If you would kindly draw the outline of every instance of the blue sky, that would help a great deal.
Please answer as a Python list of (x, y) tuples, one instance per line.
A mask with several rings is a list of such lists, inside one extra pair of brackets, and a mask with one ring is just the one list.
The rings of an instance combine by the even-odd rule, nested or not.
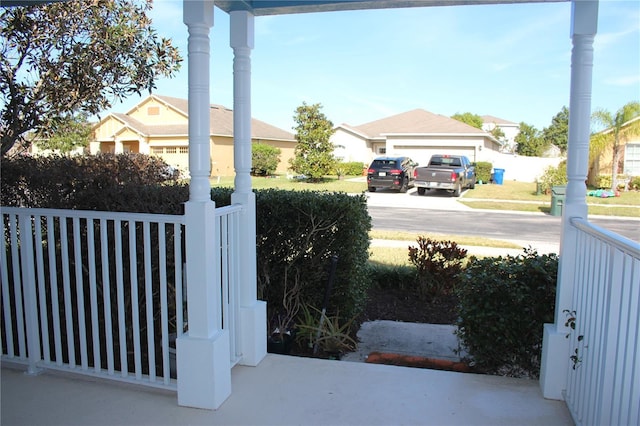
[[(550, 124), (553, 116), (569, 103), (570, 59), (571, 48), (570, 31), (571, 3), (459, 6), (320, 13), (261, 17), (255, 17), (255, 47), (252, 53), (252, 116), (291, 132), (294, 125), (293, 116), (298, 105), (320, 103), (325, 114), (335, 125), (345, 123), (355, 126), (418, 108), (446, 116), (466, 112), (491, 115), (514, 122), (531, 124), (540, 130)], [(640, 100), (640, 2), (633, 0), (601, 0), (594, 56), (592, 108), (614, 112), (627, 102)], [(187, 98), (186, 28), (182, 22), (182, 0), (156, 0), (151, 16), (159, 35), (173, 39), (186, 60), (177, 78), (158, 80), (156, 94)], [(216, 7), (211, 35), (211, 102), (233, 108), (232, 79), (232, 51), (229, 45), (229, 16)], [(139, 101), (140, 97), (130, 97), (122, 104), (115, 104), (112, 111), (125, 112)]]

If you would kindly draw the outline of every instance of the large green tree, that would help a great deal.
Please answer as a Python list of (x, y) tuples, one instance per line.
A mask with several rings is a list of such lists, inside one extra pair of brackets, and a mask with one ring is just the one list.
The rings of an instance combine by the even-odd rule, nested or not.
[(334, 146), (329, 140), (334, 131), (333, 124), (321, 111), (322, 107), (319, 103), (311, 105), (304, 103), (297, 108), (294, 116), (294, 120), (297, 124), (295, 128), (297, 144), (295, 150), (295, 154), (294, 158), (290, 159), (290, 166), (294, 172), (305, 175), (309, 181), (317, 181), (322, 179), (322, 177), (330, 173), (335, 163), (335, 159), (333, 155)]
[(544, 128), (542, 132), (542, 137), (547, 144), (552, 144), (560, 148), (562, 152), (566, 152), (568, 143), (569, 113), (569, 109), (565, 106), (563, 106), (560, 112), (555, 115), (552, 119), (552, 121), (549, 127)]
[(31, 133), (30, 139), (48, 138), (73, 117), (79, 114), (91, 116), (111, 107), (113, 101), (122, 100), (131, 94), (155, 88), (155, 80), (161, 76), (172, 76), (179, 68), (181, 59), (178, 51), (168, 39), (159, 38), (147, 13), (152, 7), (152, 0), (83, 0), (0, 8), (0, 88), (2, 103), (0, 131), (1, 155), (5, 155), (16, 142), (25, 141), (27, 134)]
[(456, 113), (450, 117), (454, 119), (462, 122), (482, 130), (483, 123), (483, 119), (478, 115), (468, 112), (463, 113)]
[(522, 122), (520, 124), (520, 131), (514, 140), (516, 144), (516, 152), (521, 155), (526, 156), (541, 156), (544, 152), (548, 145), (541, 136), (540, 131), (535, 128), (535, 126)]
[(611, 173), (612, 191), (616, 190), (617, 184), (616, 182), (621, 154), (626, 142), (630, 137), (640, 135), (640, 120), (631, 121), (640, 116), (640, 102), (634, 101), (626, 104), (614, 113), (601, 109), (597, 110), (592, 113), (592, 119), (593, 123), (606, 129), (592, 136), (590, 143), (591, 161), (595, 161), (607, 148), (611, 148), (612, 152), (612, 169)]

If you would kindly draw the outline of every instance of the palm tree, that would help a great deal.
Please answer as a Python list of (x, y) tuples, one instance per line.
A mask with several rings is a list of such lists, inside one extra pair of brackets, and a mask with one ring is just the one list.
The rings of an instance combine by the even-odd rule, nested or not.
[(640, 120), (633, 120), (640, 117), (640, 102), (628, 102), (614, 114), (602, 109), (596, 111), (592, 113), (592, 122), (605, 128), (605, 130), (595, 134), (591, 138), (591, 162), (595, 161), (603, 152), (607, 148), (611, 147), (613, 160), (612, 165), (611, 191), (615, 191), (617, 186), (616, 180), (618, 173), (619, 162), (622, 150), (628, 140), (633, 136), (640, 135)]

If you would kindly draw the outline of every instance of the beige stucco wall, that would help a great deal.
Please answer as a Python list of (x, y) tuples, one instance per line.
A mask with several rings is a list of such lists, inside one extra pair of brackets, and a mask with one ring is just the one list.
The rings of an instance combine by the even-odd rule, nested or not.
[[(137, 120), (146, 124), (153, 125), (160, 124), (164, 125), (171, 124), (186, 124), (188, 120), (186, 116), (178, 112), (153, 98), (148, 98), (129, 111), (127, 115)], [(154, 111), (155, 107), (158, 114), (149, 114)]]

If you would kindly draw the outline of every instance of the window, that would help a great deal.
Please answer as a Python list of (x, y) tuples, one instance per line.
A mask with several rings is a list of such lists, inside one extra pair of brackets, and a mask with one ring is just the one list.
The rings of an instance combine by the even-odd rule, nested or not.
[(625, 146), (624, 163), (624, 169), (623, 173), (627, 175), (634, 176), (640, 176), (640, 143), (630, 143)]
[(386, 147), (382, 147), (378, 148), (378, 154), (382, 155), (386, 154)]
[(176, 147), (166, 147), (165, 149), (165, 153), (168, 154), (175, 154), (177, 150)]
[(147, 114), (150, 116), (155, 116), (160, 115), (160, 108), (157, 106), (151, 106), (147, 108)]
[(162, 147), (152, 147), (151, 150), (152, 154), (160, 155), (163, 154), (163, 150), (164, 151)]
[(188, 147), (179, 147), (179, 153), (182, 154), (188, 154), (189, 150)]

